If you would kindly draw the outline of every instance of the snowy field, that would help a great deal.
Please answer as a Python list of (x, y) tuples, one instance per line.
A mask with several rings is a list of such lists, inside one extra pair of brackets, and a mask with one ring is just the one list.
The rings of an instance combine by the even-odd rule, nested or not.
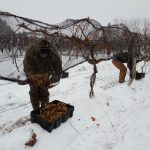
[[(0, 80), (0, 150), (78, 150), (150, 150), (150, 75), (150, 62), (147, 63), (144, 69), (146, 71), (146, 75), (144, 79), (137, 81), (135, 80), (129, 87), (129, 71), (127, 74), (125, 83), (121, 84), (118, 83), (118, 71), (112, 64), (110, 60), (106, 62), (102, 62), (97, 65), (98, 69), (96, 82), (94, 90), (95, 92), (95, 97), (91, 99), (89, 97), (90, 85), (89, 87), (90, 76), (92, 72), (92, 67), (89, 63), (84, 63), (69, 70), (69, 78), (61, 79), (60, 84), (52, 89), (50, 91), (50, 101), (55, 100), (60, 100), (69, 103), (75, 107), (73, 117), (68, 120), (50, 133), (45, 130), (35, 123), (31, 124), (30, 119), (30, 111), (32, 110), (29, 98), (29, 86), (27, 85), (22, 86), (11, 82)], [(13, 72), (16, 72), (16, 67), (12, 64), (10, 58), (9, 60), (0, 62), (0, 75), (9, 75)], [(37, 143), (32, 147), (25, 146), (25, 144), (30, 138), (33, 132), (35, 132), (37, 137)], [(138, 70), (140, 73), (143, 62), (137, 65)], [(22, 65), (22, 59), (20, 58), (17, 65)], [(96, 118), (93, 121), (91, 117)], [(21, 71), (20, 75), (22, 75)]]

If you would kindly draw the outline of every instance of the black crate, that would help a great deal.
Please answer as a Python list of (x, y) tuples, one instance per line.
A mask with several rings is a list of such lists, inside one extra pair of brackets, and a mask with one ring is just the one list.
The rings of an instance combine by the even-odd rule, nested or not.
[(145, 73), (140, 73), (136, 72), (136, 80), (141, 80), (139, 79), (145, 78)]
[[(66, 122), (68, 119), (69, 118), (73, 116), (74, 106), (70, 105), (65, 103), (65, 104), (68, 109), (68, 111), (64, 113), (61, 117), (54, 119), (53, 122), (49, 122), (43, 119), (40, 115), (40, 110), (42, 107), (36, 110), (31, 111), (31, 121), (32, 123), (36, 123), (40, 125), (42, 127), (49, 132), (50, 132), (54, 129), (60, 126), (60, 124)], [(48, 104), (56, 104), (60, 102), (64, 103), (64, 102), (56, 100), (53, 101)]]

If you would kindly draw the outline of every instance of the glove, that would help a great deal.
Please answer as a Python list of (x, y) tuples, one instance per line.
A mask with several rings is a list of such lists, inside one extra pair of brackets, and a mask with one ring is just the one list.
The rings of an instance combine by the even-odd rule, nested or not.
[(34, 74), (36, 75), (31, 75), (29, 78), (30, 83), (34, 85), (34, 86), (45, 87), (47, 86), (45, 85), (47, 85), (49, 81), (49, 77), (48, 74)]
[(28, 80), (21, 80), (17, 82), (19, 83), (17, 84), (21, 85), (25, 85), (28, 84)]
[(60, 78), (59, 77), (55, 75), (56, 76), (52, 76), (51, 81), (51, 83), (55, 83), (59, 82)]

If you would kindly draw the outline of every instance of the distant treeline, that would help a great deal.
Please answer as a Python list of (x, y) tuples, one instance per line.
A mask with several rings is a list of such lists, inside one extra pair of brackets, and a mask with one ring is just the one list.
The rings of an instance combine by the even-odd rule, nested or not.
[(7, 23), (5, 20), (0, 19), (0, 34), (3, 33), (4, 34), (9, 33), (13, 33), (14, 32), (11, 28)]

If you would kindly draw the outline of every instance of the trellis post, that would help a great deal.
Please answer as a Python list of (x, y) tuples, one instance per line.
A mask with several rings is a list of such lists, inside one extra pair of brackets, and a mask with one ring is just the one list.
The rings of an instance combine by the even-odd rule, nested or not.
[(132, 61), (132, 70), (131, 75), (132, 73), (132, 79), (136, 79), (136, 50), (137, 52), (135, 45), (132, 50), (132, 55), (131, 53), (132, 59), (131, 57)]

